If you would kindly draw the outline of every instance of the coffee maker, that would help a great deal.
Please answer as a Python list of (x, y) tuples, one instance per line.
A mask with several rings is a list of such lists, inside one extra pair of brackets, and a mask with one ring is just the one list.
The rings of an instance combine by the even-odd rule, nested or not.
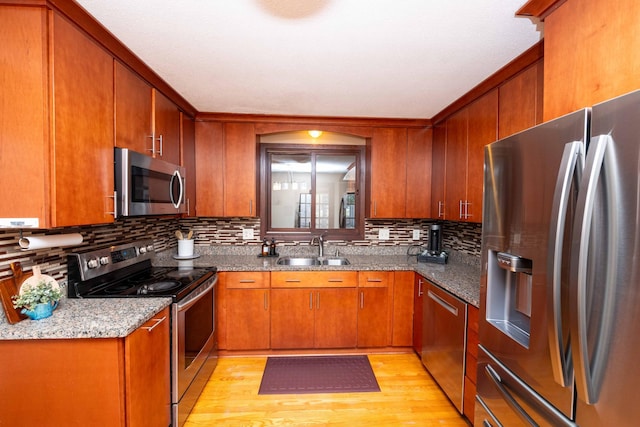
[(446, 264), (448, 256), (445, 251), (442, 250), (442, 229), (440, 224), (431, 224), (429, 231), (429, 235), (428, 248), (418, 255), (418, 262), (428, 262), (442, 264)]

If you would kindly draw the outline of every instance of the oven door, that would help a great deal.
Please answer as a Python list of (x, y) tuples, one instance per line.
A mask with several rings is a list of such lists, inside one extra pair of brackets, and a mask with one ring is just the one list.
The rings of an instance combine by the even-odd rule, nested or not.
[(172, 305), (173, 334), (172, 347), (172, 401), (175, 405), (185, 398), (185, 393), (197, 377), (212, 352), (215, 342), (215, 285), (217, 281), (217, 274), (192, 292), (184, 299)]

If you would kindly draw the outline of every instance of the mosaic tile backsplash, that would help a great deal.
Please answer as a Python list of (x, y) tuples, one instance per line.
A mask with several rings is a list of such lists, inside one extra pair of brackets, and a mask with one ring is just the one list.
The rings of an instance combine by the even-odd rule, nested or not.
[[(230, 249), (241, 246), (250, 251), (254, 246), (257, 254), (261, 241), (259, 236), (260, 220), (255, 218), (193, 218), (181, 219), (174, 217), (137, 217), (118, 220), (112, 224), (60, 228), (47, 230), (22, 230), (23, 236), (68, 233), (82, 233), (84, 241), (81, 245), (74, 247), (43, 249), (32, 251), (22, 251), (19, 246), (20, 230), (0, 230), (0, 279), (11, 275), (10, 264), (16, 261), (21, 263), (24, 270), (30, 270), (33, 265), (40, 265), (43, 272), (62, 282), (66, 281), (66, 253), (145, 238), (151, 238), (155, 241), (156, 249), (160, 251), (177, 246), (174, 233), (178, 228), (195, 230), (196, 246), (213, 246)], [(368, 220), (365, 226), (365, 239), (360, 241), (330, 241), (330, 245), (346, 247), (354, 251), (359, 247), (370, 251), (376, 248), (382, 248), (403, 250), (411, 245), (421, 245), (426, 246), (429, 226), (436, 222), (432, 220)], [(480, 258), (481, 224), (440, 221), (443, 231), (443, 248), (450, 249)], [(242, 232), (243, 228), (254, 228), (255, 240), (242, 240)], [(390, 229), (390, 240), (378, 240), (378, 231), (382, 228)], [(415, 228), (421, 230), (421, 241), (412, 241), (412, 232)], [(287, 246), (302, 246), (309, 245), (308, 241), (302, 242), (286, 242)]]

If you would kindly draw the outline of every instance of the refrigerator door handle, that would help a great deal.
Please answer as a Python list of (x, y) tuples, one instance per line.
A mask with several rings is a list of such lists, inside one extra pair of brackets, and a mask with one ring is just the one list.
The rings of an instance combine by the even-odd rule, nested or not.
[(574, 230), (574, 244), (571, 265), (571, 334), (575, 347), (572, 352), (575, 369), (577, 395), (587, 404), (597, 403), (606, 365), (613, 325), (616, 287), (616, 265), (618, 258), (618, 248), (619, 228), (616, 214), (609, 215), (606, 222), (607, 243), (605, 248), (599, 248), (598, 252), (606, 254), (606, 261), (597, 264), (604, 266), (606, 274), (602, 286), (604, 290), (600, 308), (602, 315), (600, 324), (596, 326), (596, 333), (592, 335), (594, 342), (588, 342), (588, 278), (590, 269), (588, 264), (591, 236), (593, 215), (595, 209), (597, 185), (602, 174), (604, 175), (605, 195), (608, 210), (613, 213), (619, 206), (616, 199), (618, 190), (615, 174), (615, 160), (613, 155), (606, 156), (607, 150), (614, 144), (610, 135), (600, 135), (592, 138), (587, 159), (576, 210), (576, 222)]
[(490, 365), (485, 365), (485, 373), (487, 376), (493, 383), (502, 396), (504, 400), (525, 423), (532, 426), (536, 426), (537, 424), (518, 403), (515, 399), (509, 392), (503, 384), (502, 380), (498, 374)]
[(555, 381), (563, 387), (569, 386), (573, 382), (569, 340), (563, 334), (561, 288), (562, 256), (564, 243), (564, 232), (566, 225), (568, 208), (570, 200), (572, 182), (580, 182), (584, 163), (584, 143), (580, 141), (574, 141), (566, 144), (563, 153), (556, 183), (551, 214), (549, 246), (549, 263), (551, 267), (548, 271), (547, 302), (547, 320), (549, 327), (549, 334), (548, 332), (552, 368)]
[(525, 401), (529, 403), (538, 415), (540, 415), (552, 425), (560, 427), (577, 427), (577, 425), (540, 396), (528, 387), (522, 380), (515, 376), (505, 371), (506, 381), (502, 379), (497, 371), (489, 364), (485, 365), (484, 373), (490, 379), (505, 401), (527, 425), (534, 426), (539, 425), (516, 400), (509, 389)]

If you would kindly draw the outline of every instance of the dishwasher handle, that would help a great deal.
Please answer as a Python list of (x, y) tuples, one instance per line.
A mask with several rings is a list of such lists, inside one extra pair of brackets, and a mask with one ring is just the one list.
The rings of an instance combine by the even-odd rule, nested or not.
[(433, 300), (452, 314), (457, 317), (458, 315), (458, 308), (450, 304), (438, 295), (431, 290), (428, 290), (427, 294), (429, 298)]

